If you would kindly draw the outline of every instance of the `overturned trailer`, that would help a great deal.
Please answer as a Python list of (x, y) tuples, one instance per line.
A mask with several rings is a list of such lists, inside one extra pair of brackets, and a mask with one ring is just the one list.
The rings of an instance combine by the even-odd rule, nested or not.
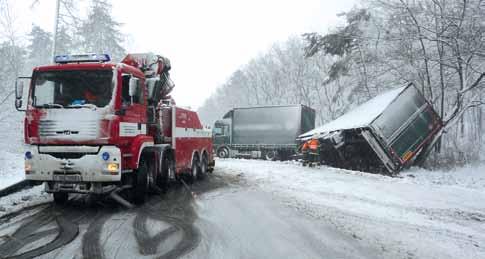
[(441, 132), (443, 125), (442, 120), (433, 108), (414, 85), (410, 84), (404, 87), (398, 88), (377, 96), (333, 121), (299, 136), (299, 140), (306, 140), (317, 134), (320, 141), (320, 154), (321, 162), (334, 167), (380, 173), (396, 174), (403, 168), (412, 165), (415, 161), (423, 159), (424, 152), (433, 142)]

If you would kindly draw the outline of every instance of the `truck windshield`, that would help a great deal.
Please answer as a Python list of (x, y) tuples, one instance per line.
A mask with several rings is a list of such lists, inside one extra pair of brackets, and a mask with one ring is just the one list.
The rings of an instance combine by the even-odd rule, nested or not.
[(108, 105), (111, 99), (113, 90), (113, 72), (110, 70), (72, 70), (70, 71), (51, 71), (39, 72), (34, 75), (34, 82), (32, 92), (33, 104), (35, 107), (48, 108), (78, 108), (94, 106), (101, 107)]
[(229, 133), (229, 125), (222, 124), (216, 123), (214, 126), (213, 131), (213, 135), (216, 136), (227, 136)]
[(213, 130), (213, 135), (223, 135), (223, 128), (219, 127), (215, 127)]

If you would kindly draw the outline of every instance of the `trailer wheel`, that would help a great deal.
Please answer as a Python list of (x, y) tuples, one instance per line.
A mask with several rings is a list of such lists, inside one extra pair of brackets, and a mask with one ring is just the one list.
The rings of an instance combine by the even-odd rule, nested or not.
[(54, 193), (53, 194), (54, 202), (59, 205), (61, 205), (65, 204), (68, 200), (69, 194), (65, 192), (56, 192)]
[(134, 185), (133, 194), (134, 202), (137, 204), (141, 204), (145, 202), (146, 197), (149, 185), (147, 172), (148, 168), (147, 163), (145, 159), (140, 160), (139, 168), (135, 171), (134, 180)]
[(270, 150), (271, 151), (267, 151), (265, 154), (266, 161), (267, 160), (272, 161), (276, 160), (277, 156), (277, 155), (276, 151)]
[(220, 148), (219, 148), (217, 152), (217, 156), (220, 158), (228, 158), (230, 153), (229, 149), (226, 147), (222, 147)]
[(206, 175), (208, 171), (208, 160), (206, 155), (203, 155), (200, 165), (200, 167), (199, 174), (197, 175), (199, 180), (203, 179)]

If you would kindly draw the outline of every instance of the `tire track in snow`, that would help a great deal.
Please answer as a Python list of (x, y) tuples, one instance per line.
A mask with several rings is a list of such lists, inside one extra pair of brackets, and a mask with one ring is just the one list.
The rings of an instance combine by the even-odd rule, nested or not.
[(89, 225), (87, 230), (82, 239), (82, 253), (84, 258), (105, 258), (100, 238), (101, 234), (102, 228), (106, 221), (109, 219), (110, 215), (100, 212)]
[[(112, 257), (113, 253), (107, 254), (106, 247), (110, 245), (109, 237), (102, 237), (107, 225), (119, 220), (115, 216), (127, 211), (113, 202), (107, 201), (98, 202), (92, 206), (88, 206), (81, 196), (76, 195), (65, 206), (58, 206), (54, 204), (35, 205), (0, 217), (0, 224), (6, 229), (11, 229), (12, 233), (2, 238), (0, 245), (0, 258), (29, 258), (41, 256), (48, 258), (57, 257), (62, 258), (69, 254), (61, 251), (66, 249), (73, 252), (72, 256), (81, 256), (85, 258), (99, 258)], [(147, 255), (156, 258), (177, 258), (187, 254), (199, 245), (201, 238), (200, 231), (193, 225), (197, 217), (195, 208), (196, 204), (194, 198), (179, 184), (174, 184), (165, 195), (159, 196), (152, 195), (144, 205), (136, 208), (128, 214), (128, 218), (133, 217), (133, 223), (128, 227), (133, 229), (134, 246), (139, 248), (134, 255)], [(192, 191), (199, 194), (222, 187), (235, 180), (230, 177), (215, 175), (210, 175), (190, 186)], [(164, 225), (162, 229), (155, 233), (148, 223)], [(119, 252), (123, 254), (127, 247), (132, 247), (132, 243), (128, 246), (121, 246)], [(72, 246), (65, 246), (72, 243)]]
[[(30, 218), (25, 219), (26, 223), (24, 223), (10, 236), (7, 241), (0, 246), (0, 258), (30, 258), (42, 255), (61, 247), (69, 243), (76, 238), (79, 232), (79, 229), (77, 224), (69, 220), (69, 214), (60, 216), (56, 215), (58, 213), (54, 206), (50, 206), (36, 214)], [(54, 240), (27, 251), (19, 253), (17, 253), (30, 244), (32, 244), (56, 233), (57, 234)], [(43, 227), (54, 223), (58, 226), (54, 228), (46, 230), (39, 230)]]
[[(139, 252), (144, 255), (161, 255), (155, 258), (167, 259), (180, 257), (190, 252), (198, 246), (201, 241), (201, 235), (199, 230), (194, 225), (197, 215), (194, 207), (195, 205), (194, 197), (185, 189), (180, 186), (176, 186), (163, 196), (154, 197), (146, 204), (141, 208), (136, 217), (133, 224), (136, 240), (139, 247)], [(215, 175), (210, 175), (202, 181), (197, 182), (191, 186), (191, 191), (199, 194), (226, 186), (229, 179)], [(147, 228), (147, 223), (149, 219), (169, 226), (156, 234), (151, 236)], [(165, 243), (169, 243), (172, 239), (177, 238), (177, 234), (180, 240), (167, 251), (157, 251), (159, 247)]]

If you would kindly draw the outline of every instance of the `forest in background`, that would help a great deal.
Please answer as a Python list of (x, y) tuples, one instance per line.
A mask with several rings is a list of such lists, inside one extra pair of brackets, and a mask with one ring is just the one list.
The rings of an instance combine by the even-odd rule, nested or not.
[(232, 74), (198, 110), (205, 124), (210, 125), (233, 107), (294, 104), (303, 104), (314, 108), (317, 113), (317, 125), (331, 121), (358, 105), (384, 91), (414, 82), (445, 121), (445, 133), (429, 160), (429, 166), (461, 165), (485, 160), (484, 150), (485, 134), (483, 129), (485, 121), (484, 111), (485, 97), (484, 91), (485, 63), (485, 0), (361, 0), (358, 7), (341, 14), (346, 21), (344, 25), (331, 29), (325, 34), (310, 32), (290, 38), (286, 42), (276, 43), (265, 53), (253, 59)]

